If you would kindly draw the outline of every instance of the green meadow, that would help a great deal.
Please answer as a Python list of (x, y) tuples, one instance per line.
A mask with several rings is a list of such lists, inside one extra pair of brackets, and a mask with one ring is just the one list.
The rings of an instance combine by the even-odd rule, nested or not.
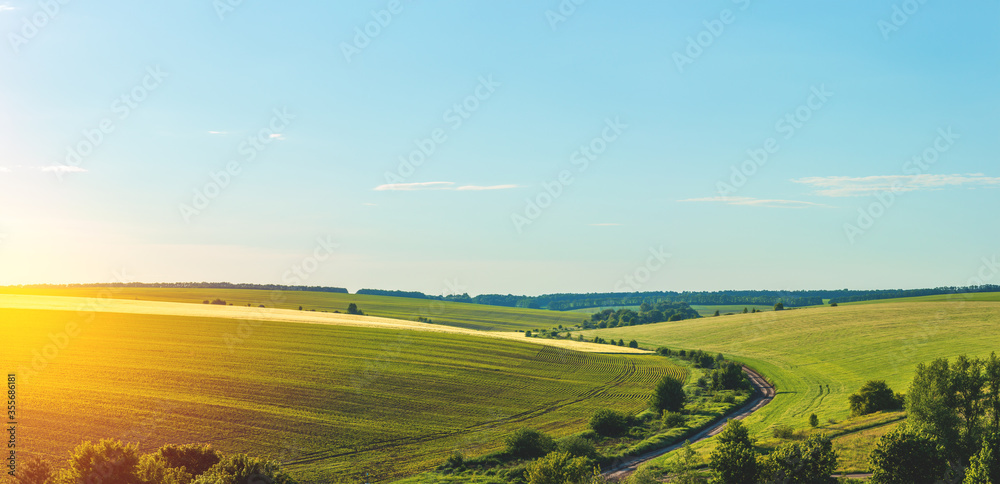
[(0, 330), (9, 337), (1, 358), (19, 376), (20, 447), (28, 453), (60, 462), (80, 441), (113, 438), (136, 443), (146, 452), (168, 443), (209, 443), (225, 452), (243, 452), (279, 460), (303, 483), (354, 482), (387, 482), (434, 468), (455, 450), (473, 456), (501, 449), (503, 436), (520, 427), (535, 427), (558, 437), (582, 431), (595, 410), (606, 407), (636, 413), (645, 408), (650, 389), (663, 374), (685, 379), (688, 370), (658, 356), (586, 353), (521, 341), (423, 330), (154, 314), (117, 313), (110, 304), (106, 311), (90, 312), (0, 308)]
[[(758, 369), (777, 386), (777, 395), (774, 401), (746, 420), (751, 429), (766, 442), (770, 437), (770, 429), (778, 424), (800, 429), (808, 428), (808, 416), (815, 412), (826, 427), (830, 420), (841, 422), (849, 417), (848, 396), (868, 380), (883, 379), (896, 391), (905, 392), (917, 364), (941, 357), (952, 358), (960, 354), (983, 356), (1000, 349), (1000, 295), (980, 294), (968, 299), (900, 301), (808, 308), (589, 331), (584, 332), (586, 337), (635, 339), (648, 348), (664, 346), (676, 349), (700, 349), (721, 353)], [(853, 470), (864, 465), (861, 460), (842, 461), (843, 468)], [(853, 455), (867, 455), (856, 450)]]

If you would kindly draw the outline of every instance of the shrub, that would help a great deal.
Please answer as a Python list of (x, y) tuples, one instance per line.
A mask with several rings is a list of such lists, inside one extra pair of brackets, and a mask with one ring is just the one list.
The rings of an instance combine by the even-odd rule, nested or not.
[(210, 302), (212, 303), (209, 304), (218, 305), (227, 305), (227, 302), (224, 300), (217, 298)]
[(566, 438), (560, 442), (558, 446), (559, 450), (577, 457), (596, 458), (598, 454), (594, 445), (590, 440), (578, 435), (574, 435)]
[(165, 458), (159, 455), (153, 454), (141, 456), (135, 472), (137, 477), (142, 484), (189, 484), (193, 478), (192, 474), (182, 467), (178, 468), (169, 466)]
[(363, 315), (364, 313), (360, 310), (358, 308), (356, 304), (354, 303), (350, 303), (347, 309), (347, 313), (349, 314), (356, 315)]
[(710, 466), (714, 475), (713, 483), (724, 484), (753, 484), (757, 482), (758, 473), (758, 466), (754, 440), (750, 436), (745, 426), (739, 420), (730, 420), (721, 434), (717, 438), (719, 444), (710, 456)]
[(526, 337), (530, 337), (532, 336), (532, 332), (529, 330), (524, 332)]
[(461, 452), (455, 451), (447, 459), (444, 466), (451, 469), (460, 469), (464, 467), (464, 457)]
[(669, 348), (663, 347), (659, 347), (656, 349), (656, 353), (662, 356), (670, 356), (672, 352)]
[(555, 484), (582, 483), (586, 479), (594, 474), (594, 465), (588, 458), (576, 457), (564, 452), (553, 452), (528, 465), (526, 474), (529, 484)]
[(637, 341), (633, 339), (628, 343), (628, 347), (633, 348), (638, 348), (639, 346), (638, 342)]
[(852, 416), (859, 416), (885, 410), (894, 410), (901, 409), (903, 404), (883, 380), (872, 380), (864, 384), (857, 393), (851, 394), (848, 398), (850, 405)]
[(15, 482), (18, 484), (45, 484), (48, 479), (52, 476), (53, 471), (50, 465), (46, 462), (37, 457), (32, 457), (19, 465), (17, 471), (17, 478)]
[(195, 479), (192, 484), (236, 484), (265, 482), (269, 484), (297, 484), (293, 478), (282, 470), (276, 462), (248, 456), (244, 454), (238, 454), (227, 457)]
[(221, 461), (223, 457), (221, 453), (206, 444), (190, 444), (186, 445), (166, 445), (159, 448), (153, 455), (164, 457), (168, 467), (175, 468), (185, 468), (188, 473), (197, 476), (203, 473)]
[(535, 429), (526, 428), (516, 430), (505, 438), (506, 452), (513, 457), (519, 458), (530, 459), (546, 455), (555, 448), (555, 443), (551, 437)]
[(678, 380), (668, 376), (664, 376), (657, 385), (651, 398), (649, 403), (651, 408), (659, 412), (668, 411), (676, 412), (682, 409), (686, 400), (686, 395), (683, 389), (683, 384)]
[(873, 473), (870, 483), (875, 484), (932, 484), (942, 477), (946, 469), (946, 459), (944, 450), (933, 437), (911, 430), (904, 424), (893, 431), (881, 437), (876, 447), (869, 456), (870, 467)]
[(625, 433), (628, 429), (630, 422), (629, 416), (621, 412), (608, 409), (600, 409), (590, 418), (589, 427), (597, 434), (603, 436), (617, 436)]
[(661, 422), (662, 428), (675, 428), (684, 426), (686, 422), (686, 418), (682, 414), (678, 412), (671, 412), (667, 411), (669, 412), (664, 412)]
[(811, 414), (809, 418), (809, 422), (810, 426), (814, 428), (819, 426), (819, 420), (818, 416), (814, 413), (812, 414)]
[(793, 428), (787, 425), (780, 424), (772, 427), (772, 433), (773, 437), (783, 439), (791, 439), (795, 437), (795, 432)]
[(783, 303), (781, 302), (779, 302), (774, 305), (774, 311), (780, 311), (785, 309)]
[(829, 438), (825, 436), (813, 436), (803, 443), (793, 443), (781, 445), (761, 462), (761, 476), (765, 482), (799, 483), (820, 484), (837, 482), (831, 476), (836, 466), (837, 460), (837, 455)]
[(139, 454), (135, 445), (127, 445), (117, 440), (107, 439), (96, 443), (86, 442), (78, 446), (71, 452), (68, 467), (60, 472), (59, 481), (72, 483), (105, 482), (113, 482), (117, 484), (139, 484), (139, 479), (136, 474), (136, 467), (139, 461)]

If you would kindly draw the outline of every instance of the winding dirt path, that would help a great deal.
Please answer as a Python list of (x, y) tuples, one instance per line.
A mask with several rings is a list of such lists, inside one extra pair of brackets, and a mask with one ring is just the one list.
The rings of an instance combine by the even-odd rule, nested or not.
[[(760, 374), (744, 365), (743, 370), (755, 389), (754, 396), (740, 408), (722, 418), (718, 422), (699, 432), (688, 439), (693, 443), (712, 437), (722, 432), (729, 419), (741, 420), (752, 414), (774, 399), (775, 388)], [(604, 476), (612, 480), (619, 481), (626, 478), (636, 471), (639, 466), (655, 458), (683, 447), (683, 442), (633, 457), (618, 464), (603, 473)]]

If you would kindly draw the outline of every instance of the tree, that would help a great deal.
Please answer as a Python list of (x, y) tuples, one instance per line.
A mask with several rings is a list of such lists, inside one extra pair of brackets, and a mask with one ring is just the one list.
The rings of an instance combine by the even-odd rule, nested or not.
[(506, 452), (513, 457), (528, 459), (544, 456), (554, 450), (556, 445), (551, 437), (535, 429), (527, 428), (521, 428), (508, 435), (505, 439), (506, 448)]
[(589, 427), (597, 434), (603, 436), (617, 436), (625, 433), (628, 429), (630, 424), (630, 420), (629, 416), (623, 413), (609, 409), (602, 409), (595, 412), (589, 422)]
[(15, 482), (18, 484), (45, 484), (47, 480), (51, 477), (53, 471), (50, 465), (43, 460), (37, 457), (32, 457), (18, 465), (17, 474)]
[(349, 314), (356, 315), (363, 315), (364, 313), (358, 309), (358, 306), (354, 303), (350, 303), (347, 309), (347, 313)]
[(168, 467), (175, 468), (185, 468), (192, 476), (197, 476), (203, 473), (221, 461), (223, 457), (221, 453), (206, 444), (190, 444), (186, 445), (166, 445), (159, 448), (153, 455), (162, 456), (166, 461)]
[(716, 310), (714, 314), (714, 316), (718, 317), (719, 315), (720, 317), (720, 311), (718, 310)]
[(810, 426), (814, 428), (819, 426), (819, 420), (818, 416), (814, 413), (812, 414), (811, 414), (809, 418), (809, 422)]
[(532, 332), (530, 330), (526, 330), (528, 331), (525, 331), (525, 336), (528, 337), (532, 337)]
[(873, 473), (870, 483), (875, 484), (932, 484), (944, 475), (946, 468), (946, 460), (944, 450), (935, 437), (903, 424), (895, 430), (881, 437), (876, 447), (869, 456), (870, 467)]
[(781, 311), (785, 309), (783, 303), (781, 302), (779, 302), (774, 305), (774, 311)]
[(995, 484), (1000, 483), (1000, 443), (1000, 434), (991, 432), (984, 438), (980, 449), (976, 454), (972, 456), (963, 484)]
[(880, 411), (889, 410), (896, 410), (902, 408), (903, 403), (897, 399), (894, 393), (888, 386), (885, 381), (879, 380), (872, 380), (867, 382), (855, 393), (850, 395), (848, 399), (852, 413), (852, 417), (861, 416)]
[(650, 407), (659, 412), (667, 411), (676, 412), (682, 409), (687, 398), (684, 392), (682, 382), (669, 376), (663, 376), (656, 386), (650, 400)]
[(224, 459), (194, 480), (191, 484), (233, 484), (256, 483), (281, 484), (297, 484), (295, 480), (283, 470), (277, 462), (248, 456), (244, 454), (235, 454)]
[(1000, 360), (994, 351), (985, 363), (984, 374), (988, 390), (985, 397), (985, 406), (990, 412), (991, 417), (987, 427), (989, 431), (995, 433), (1000, 433)]
[(803, 443), (791, 443), (780, 446), (763, 461), (761, 472), (763, 481), (787, 484), (809, 484), (832, 483), (837, 482), (831, 476), (836, 466), (837, 454), (833, 449), (831, 440), (827, 437), (814, 435)]
[(111, 439), (106, 439), (95, 443), (89, 441), (79, 445), (71, 452), (68, 467), (60, 471), (57, 482), (69, 484), (79, 484), (95, 482), (112, 482), (116, 484), (140, 484), (140, 480), (136, 474), (136, 468), (140, 457), (136, 445), (127, 445), (117, 440)]
[(159, 455), (153, 454), (148, 454), (141, 457), (135, 471), (139, 481), (143, 484), (189, 484), (192, 480), (194, 476), (183, 467), (170, 467), (166, 459)]
[(526, 472), (529, 484), (581, 484), (588, 478), (593, 475), (594, 466), (589, 459), (582, 457), (575, 457), (568, 453), (562, 452), (552, 452), (528, 465)]
[(718, 435), (718, 447), (710, 456), (710, 467), (713, 472), (712, 484), (755, 484), (759, 475), (756, 452), (754, 446), (754, 442), (745, 426), (739, 420), (729, 420), (723, 432)]
[(673, 475), (672, 483), (677, 484), (696, 484), (701, 482), (695, 471), (697, 467), (696, 454), (691, 447), (690, 441), (688, 439), (679, 453), (677, 453), (677, 459), (670, 464), (669, 472)]
[(743, 311), (744, 314), (747, 314), (749, 312), (747, 307), (745, 307)]
[(578, 435), (573, 435), (561, 441), (558, 446), (559, 450), (578, 457), (595, 458), (598, 454), (594, 445), (590, 440)]
[(946, 449), (954, 455), (960, 442), (960, 433), (961, 419), (955, 409), (955, 399), (952, 389), (952, 382), (948, 360), (941, 358), (933, 361), (928, 365), (918, 364), (906, 397), (907, 401), (908, 421), (918, 430), (928, 434), (933, 437)]
[(638, 348), (639, 346), (638, 342), (637, 341), (633, 339), (628, 343), (628, 347), (633, 348)]

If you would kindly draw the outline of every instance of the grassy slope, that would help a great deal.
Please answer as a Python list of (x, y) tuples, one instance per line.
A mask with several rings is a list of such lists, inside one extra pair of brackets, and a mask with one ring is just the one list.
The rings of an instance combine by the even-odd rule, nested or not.
[(766, 439), (768, 428), (776, 424), (786, 424), (798, 428), (807, 427), (807, 417), (815, 412), (824, 423), (829, 419), (843, 420), (848, 417), (847, 396), (869, 379), (885, 379), (894, 390), (905, 392), (916, 364), (940, 357), (953, 357), (959, 354), (986, 355), (1000, 348), (1000, 302), (992, 302), (989, 296), (981, 295), (978, 301), (944, 302), (888, 302), (749, 314), (584, 332), (589, 336), (637, 339), (642, 345), (717, 351), (748, 363), (761, 371), (778, 386), (778, 394), (774, 401), (747, 421), (753, 430)]
[[(472, 454), (498, 449), (502, 435), (520, 426), (535, 426), (559, 435), (581, 431), (594, 409), (606, 406), (634, 412), (643, 408), (649, 388), (662, 373), (684, 376), (684, 370), (659, 357), (589, 354), (512, 341), (449, 333), (291, 323), (271, 321), (245, 324), (233, 319), (44, 310), (0, 309), (0, 329), (6, 338), (0, 358), (19, 377), (21, 455), (39, 454), (62, 460), (68, 450), (83, 440), (114, 437), (139, 443), (146, 451), (165, 443), (209, 442), (225, 451), (260, 453), (285, 462), (305, 482), (355, 482), (363, 476), (373, 483), (431, 468), (456, 449)], [(79, 335), (62, 340), (68, 324), (78, 324)], [(242, 341), (231, 349), (223, 336), (237, 333)]]
[(553, 328), (559, 325), (572, 326), (581, 322), (585, 317), (578, 313), (513, 308), (406, 298), (299, 291), (284, 291), (276, 292), (256, 290), (227, 289), (121, 288), (38, 288), (0, 287), (0, 294), (22, 294), (83, 297), (96, 297), (103, 292), (104, 297), (158, 301), (194, 303), (220, 298), (237, 306), (246, 306), (249, 302), (254, 308), (261, 304), (269, 308), (297, 309), (301, 305), (305, 311), (345, 311), (349, 303), (356, 303), (362, 311), (369, 315), (415, 321), (419, 317), (429, 318), (435, 323), (480, 330), (528, 330)]

